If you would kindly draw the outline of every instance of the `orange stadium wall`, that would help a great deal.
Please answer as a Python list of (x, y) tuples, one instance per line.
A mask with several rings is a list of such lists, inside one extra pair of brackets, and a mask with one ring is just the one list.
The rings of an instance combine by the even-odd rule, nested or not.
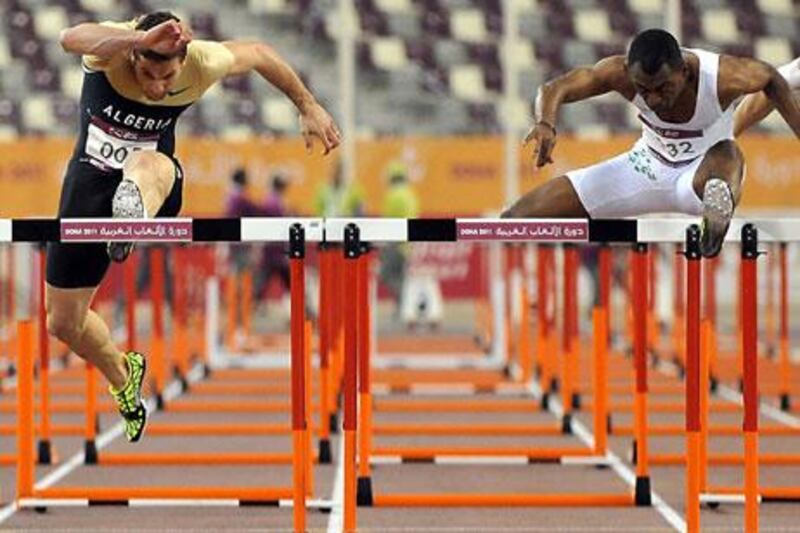
[[(378, 215), (386, 185), (385, 172), (390, 162), (401, 160), (409, 167), (423, 214), (480, 214), (499, 210), (503, 204), (503, 140), (498, 137), (410, 137), (362, 141), (357, 144), (357, 180), (363, 190), (367, 213)], [(293, 139), (230, 142), (201, 138), (181, 138), (177, 154), (184, 164), (187, 176), (184, 205), (186, 214), (208, 216), (221, 214), (230, 172), (239, 165), (249, 169), (253, 186), (249, 194), (256, 200), (263, 196), (269, 175), (279, 168), (292, 178), (288, 200), (293, 210), (301, 214), (311, 214), (315, 190), (331, 175), (337, 157), (307, 156), (301, 141)], [(74, 141), (70, 139), (29, 138), (0, 143), (0, 217), (53, 216), (57, 207), (59, 184)], [(800, 208), (800, 156), (795, 139), (787, 137), (766, 137), (753, 135), (741, 141), (749, 166), (743, 206), (753, 210), (782, 210)], [(526, 190), (540, 181), (569, 169), (596, 161), (625, 150), (634, 137), (621, 136), (603, 140), (560, 139), (555, 151), (555, 165), (534, 175), (527, 150), (520, 155), (521, 190)]]

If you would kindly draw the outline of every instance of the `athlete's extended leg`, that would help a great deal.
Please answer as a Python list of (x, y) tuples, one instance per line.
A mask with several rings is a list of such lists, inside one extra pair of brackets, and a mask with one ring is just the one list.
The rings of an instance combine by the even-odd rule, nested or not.
[(95, 292), (96, 288), (59, 288), (46, 284), (46, 305), (48, 331), (60, 340), (66, 343), (74, 353), (93, 364), (111, 383), (111, 392), (115, 399), (125, 422), (126, 436), (131, 441), (138, 441), (143, 431), (146, 420), (146, 412), (141, 399), (141, 392), (145, 369), (144, 356), (135, 352), (124, 354), (113, 344), (109, 329), (103, 321), (89, 306)]
[(68, 345), (73, 352), (94, 365), (108, 380), (111, 385), (118, 389), (123, 387), (127, 378), (127, 371), (122, 353), (112, 344), (109, 330), (102, 319), (88, 307), (97, 288), (60, 289), (46, 284), (46, 304), (48, 332)]
[(502, 213), (502, 218), (585, 218), (589, 216), (570, 180), (565, 176), (559, 176), (540, 185), (528, 192)]
[[(131, 154), (127, 159), (123, 168), (123, 178), (116, 190), (112, 202), (112, 210), (114, 218), (142, 218), (155, 215), (159, 210), (172, 189), (175, 181), (175, 163), (167, 156), (155, 151), (139, 151)], [(109, 257), (116, 262), (124, 261), (131, 252), (133, 243), (109, 243), (108, 249)]]
[(695, 193), (703, 202), (703, 226), (701, 248), (704, 257), (714, 257), (719, 253), (736, 206), (741, 197), (744, 162), (742, 152), (734, 141), (726, 140), (715, 144), (705, 155), (694, 176), (692, 185)]

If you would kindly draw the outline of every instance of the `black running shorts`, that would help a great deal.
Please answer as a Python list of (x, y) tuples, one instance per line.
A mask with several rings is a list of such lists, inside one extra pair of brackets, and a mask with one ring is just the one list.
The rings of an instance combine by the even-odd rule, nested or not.
[[(58, 214), (58, 218), (110, 218), (112, 214), (112, 200), (117, 187), (122, 179), (122, 171), (109, 173), (101, 171), (90, 164), (70, 161), (62, 187)], [(103, 278), (110, 264), (105, 243), (48, 243), (46, 276), (48, 285), (59, 288), (89, 288), (98, 286)], [(157, 213), (155, 217), (174, 217), (180, 212), (182, 201), (183, 172), (180, 163), (172, 156), (175, 167), (175, 183), (164, 203)]]

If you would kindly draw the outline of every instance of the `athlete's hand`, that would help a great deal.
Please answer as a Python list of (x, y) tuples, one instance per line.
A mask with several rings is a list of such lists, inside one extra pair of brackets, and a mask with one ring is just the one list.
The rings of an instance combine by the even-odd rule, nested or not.
[(341, 135), (334, 121), (327, 111), (317, 102), (313, 102), (301, 108), (300, 119), (301, 132), (304, 139), (307, 151), (310, 153), (313, 146), (313, 140), (316, 136), (322, 143), (324, 148), (324, 154), (326, 155), (341, 143)]
[(553, 126), (545, 122), (540, 121), (534, 125), (524, 140), (526, 146), (533, 141), (534, 144), (533, 156), (535, 163), (537, 169), (553, 162), (551, 157), (553, 149), (556, 143), (556, 131)]
[(151, 50), (160, 54), (169, 56), (178, 52), (191, 41), (193, 36), (191, 31), (188, 26), (173, 20), (168, 20), (146, 31), (137, 42), (136, 47), (138, 49)]

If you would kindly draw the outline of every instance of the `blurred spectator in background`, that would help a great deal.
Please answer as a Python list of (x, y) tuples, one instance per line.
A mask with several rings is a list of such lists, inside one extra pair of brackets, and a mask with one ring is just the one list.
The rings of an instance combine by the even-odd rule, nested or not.
[[(285, 245), (281, 243), (264, 245), (260, 265), (255, 276), (255, 292), (258, 297), (263, 296), (272, 277), (277, 276), (284, 291), (288, 292), (290, 288), (290, 278), (289, 263)], [(273, 217), (283, 217), (290, 216), (286, 203), (285, 196), (288, 185), (288, 178), (281, 170), (273, 174), (266, 200), (261, 209), (260, 216)]]
[[(408, 167), (401, 161), (392, 161), (387, 170), (388, 183), (389, 187), (384, 197), (381, 216), (392, 218), (416, 218), (419, 213), (419, 204), (417, 196), (409, 182)], [(404, 285), (406, 277), (407, 261), (409, 251), (407, 245), (400, 243), (389, 243), (382, 249), (381, 256), (380, 277), (391, 293), (396, 305), (396, 311), (399, 315), (401, 308)]]
[[(258, 216), (261, 210), (257, 204), (247, 196), (248, 176), (245, 168), (237, 168), (231, 176), (230, 188), (225, 201), (225, 209), (224, 216), (233, 218)], [(236, 243), (230, 243), (230, 253), (229, 258), (233, 273), (238, 273), (251, 266), (252, 247), (246, 244)]]
[(354, 183), (347, 184), (344, 179), (343, 172), (343, 166), (340, 160), (334, 167), (334, 173), (330, 182), (321, 184), (315, 195), (314, 202), (314, 212), (317, 217), (358, 217), (364, 215), (364, 194), (360, 187)]

